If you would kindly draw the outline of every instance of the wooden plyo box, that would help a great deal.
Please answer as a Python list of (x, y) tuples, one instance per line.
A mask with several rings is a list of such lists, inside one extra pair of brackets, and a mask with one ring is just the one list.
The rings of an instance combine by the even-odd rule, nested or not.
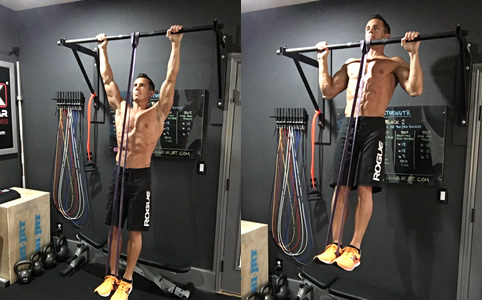
[(245, 221), (241, 221), (241, 298), (243, 299), (250, 293), (258, 290), (260, 286), (268, 282), (268, 226), (265, 224)]
[(10, 188), (17, 191), (21, 196), (20, 198), (4, 203), (0, 205), (0, 277), (9, 280), (13, 284), (17, 279), (14, 269), (15, 263), (22, 259), (29, 259), (31, 254), (37, 250), (41, 250), (43, 246), (50, 242), (50, 207), (49, 203), (50, 197), (48, 192), (39, 191), (20, 188)]

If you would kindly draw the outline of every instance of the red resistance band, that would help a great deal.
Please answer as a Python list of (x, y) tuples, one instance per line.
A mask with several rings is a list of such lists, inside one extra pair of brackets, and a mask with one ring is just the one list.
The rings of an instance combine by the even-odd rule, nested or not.
[(312, 152), (311, 159), (311, 179), (313, 188), (315, 188), (315, 182), (314, 169), (314, 165), (315, 159), (314, 161), (315, 147), (315, 141), (316, 125), (316, 121), (318, 117), (321, 113), (320, 110), (316, 110), (312, 120), (311, 137), (311, 148)]
[(92, 93), (88, 103), (87, 117), (88, 121), (88, 125), (87, 146), (87, 152), (88, 160), (91, 161), (92, 161), (91, 157), (90, 144), (90, 137), (91, 119), (91, 113), (92, 101), (96, 95), (95, 93)]

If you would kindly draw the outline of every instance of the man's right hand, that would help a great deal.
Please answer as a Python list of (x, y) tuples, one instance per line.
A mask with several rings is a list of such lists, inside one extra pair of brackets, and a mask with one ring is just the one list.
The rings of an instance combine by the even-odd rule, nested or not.
[(328, 46), (326, 42), (324, 41), (322, 41), (318, 43), (317, 42), (316, 46), (318, 50), (317, 55), (317, 59), (319, 60), (323, 59), (326, 59), (330, 51), (327, 47)]
[(183, 35), (182, 33), (178, 34), (174, 34), (172, 33), (176, 33), (183, 28), (182, 27), (181, 25), (172, 25), (168, 31), (167, 30), (166, 35), (171, 42), (178, 44), (181, 42)]
[(100, 33), (102, 34), (98, 34), (96, 37), (98, 41), (98, 48), (104, 50), (107, 48), (108, 40), (106, 38), (106, 34), (104, 33)]

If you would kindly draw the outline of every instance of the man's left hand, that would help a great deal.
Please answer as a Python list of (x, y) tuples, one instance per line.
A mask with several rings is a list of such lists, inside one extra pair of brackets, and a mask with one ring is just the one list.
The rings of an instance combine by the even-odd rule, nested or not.
[(410, 32), (406, 32), (405, 36), (401, 39), (401, 45), (407, 52), (411, 53), (415, 53), (418, 51), (420, 43), (420, 41), (412, 42), (408, 42), (414, 40), (415, 38), (419, 36), (419, 32), (413, 31), (408, 31)]

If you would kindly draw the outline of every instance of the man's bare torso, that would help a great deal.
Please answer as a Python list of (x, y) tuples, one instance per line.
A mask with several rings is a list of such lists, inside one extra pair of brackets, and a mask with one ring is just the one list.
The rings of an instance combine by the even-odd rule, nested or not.
[[(366, 67), (364, 80), (365, 82), (360, 104), (360, 116), (372, 116), (383, 117), (392, 96), (395, 88), (398, 82), (395, 72), (398, 68), (403, 66), (400, 62), (401, 58), (397, 57), (390, 58), (382, 56), (374, 58), (368, 59)], [(350, 117), (357, 82), (360, 64), (360, 59), (351, 59), (346, 62), (347, 68), (348, 82), (346, 94), (346, 104), (345, 115)]]
[[(161, 122), (157, 110), (157, 106), (153, 106), (147, 109), (143, 109), (134, 104), (134, 107), (129, 109), (128, 117), (130, 118), (128, 129), (126, 123), (126, 135), (124, 138), (124, 146), (126, 143), (127, 134), (128, 136), (126, 168), (145, 168), (150, 166), (152, 154), (163, 131), (164, 127), (164, 122)], [(121, 142), (124, 114), (126, 101), (122, 101), (119, 109), (116, 110), (115, 115), (115, 120), (117, 144), (121, 146)], [(116, 161), (122, 166), (124, 166), (125, 145), (123, 151), (123, 157), (119, 158), (119, 151), (116, 157)]]

